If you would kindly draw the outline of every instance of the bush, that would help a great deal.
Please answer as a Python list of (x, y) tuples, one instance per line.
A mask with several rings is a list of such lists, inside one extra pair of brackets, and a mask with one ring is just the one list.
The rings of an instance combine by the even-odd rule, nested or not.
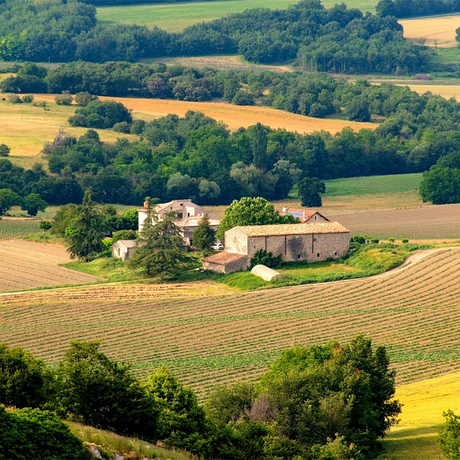
[(76, 110), (75, 115), (69, 118), (69, 123), (73, 126), (82, 126), (92, 128), (106, 129), (111, 128), (116, 124), (123, 122), (131, 123), (132, 119), (131, 112), (121, 103), (113, 101), (106, 101), (94, 100), (85, 107), (82, 107)]
[(25, 103), (32, 103), (34, 100), (34, 96), (30, 94), (31, 95), (24, 95), (22, 98), (22, 102)]
[(127, 134), (130, 133), (130, 123), (126, 122), (119, 122), (114, 125), (113, 128), (114, 131)]
[(50, 412), (27, 408), (13, 411), (7, 411), (0, 405), (0, 459), (16, 459), (79, 460), (90, 459), (91, 455), (84, 447), (81, 441), (71, 433), (69, 429), (57, 416)]
[(9, 94), (7, 98), (8, 102), (14, 104), (18, 104), (22, 103), (22, 101), (20, 97), (16, 94)]
[(7, 145), (3, 143), (1, 144), (0, 145), (0, 157), (8, 157), (10, 152), (10, 147)]
[(390, 237), (389, 239), (388, 237), (388, 241), (392, 243), (396, 242), (395, 241), (395, 238), (394, 237)]
[(68, 106), (72, 104), (73, 100), (73, 98), (68, 91), (64, 91), (61, 95), (57, 95), (55, 98), (55, 101), (57, 105), (63, 105)]
[(50, 221), (42, 220), (41, 219), (39, 226), (39, 228), (46, 231), (51, 229), (52, 227), (52, 223)]
[(402, 240), (401, 240), (403, 244), (405, 244), (409, 242), (410, 241), (406, 238), (402, 238)]
[(133, 134), (139, 135), (143, 133), (146, 123), (144, 120), (135, 120), (131, 123), (130, 128), (130, 133)]
[(283, 263), (281, 255), (274, 257), (272, 253), (264, 250), (258, 250), (255, 254), (251, 261), (250, 267), (252, 268), (257, 265), (261, 264), (271, 268), (279, 267)]
[(81, 107), (84, 107), (88, 105), (91, 101), (98, 100), (98, 97), (89, 93), (90, 92), (78, 92), (75, 96), (75, 103)]
[(443, 417), (445, 418), (445, 423), (439, 428), (437, 443), (443, 455), (450, 460), (456, 460), (460, 459), (460, 416), (454, 414), (453, 410), (449, 410), (443, 413)]

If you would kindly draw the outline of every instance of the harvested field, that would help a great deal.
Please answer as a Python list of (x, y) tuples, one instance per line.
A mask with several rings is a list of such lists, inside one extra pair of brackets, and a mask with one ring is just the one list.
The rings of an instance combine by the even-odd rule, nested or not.
[(458, 45), (455, 39), (456, 35), (456, 30), (460, 25), (460, 15), (455, 15), (430, 17), (399, 20), (404, 29), (404, 37), (412, 41), (430, 46), (434, 46), (444, 48), (454, 47)]
[[(411, 90), (416, 92), (419, 94), (423, 94), (427, 92), (431, 92), (433, 94), (441, 96), (447, 99), (452, 98), (456, 99), (458, 102), (460, 99), (460, 85), (444, 85), (438, 84), (432, 83), (434, 84), (417, 84), (399, 85), (402, 86), (408, 86)], [(459, 58), (460, 56), (460, 49), (459, 51)]]
[(367, 234), (381, 238), (395, 237), (396, 238), (423, 239), (460, 239), (460, 204), (453, 204), (449, 205), (432, 205), (419, 208), (407, 209), (397, 209), (349, 213), (326, 213), (331, 220), (338, 220), (354, 234)]
[(460, 269), (460, 248), (434, 250), (405, 268), (372, 278), (244, 293), (232, 292), (208, 283), (173, 285), (126, 285), (79, 288), (0, 296), (0, 335), (3, 341), (26, 348), (51, 364), (62, 358), (70, 340), (102, 340), (104, 351), (113, 358), (134, 363), (134, 372), (143, 377), (160, 365), (166, 365), (185, 383), (190, 385), (203, 396), (216, 384), (233, 382), (238, 379), (255, 380), (283, 349), (298, 344), (321, 344), (331, 340), (347, 341), (358, 333), (364, 333), (377, 343), (386, 345), (398, 374), (398, 383), (415, 381), (460, 370), (460, 352), (454, 344), (460, 333), (460, 294), (458, 273)]
[(65, 248), (59, 245), (21, 240), (0, 241), (0, 291), (9, 291), (24, 290), (33, 288), (69, 284), (91, 283), (99, 280), (99, 278), (59, 266), (59, 264), (68, 262), (70, 258)]
[[(266, 107), (244, 106), (238, 106), (226, 103), (214, 102), (193, 102), (144, 98), (113, 98), (101, 97), (102, 100), (112, 100), (123, 103), (126, 107), (133, 110), (134, 117), (148, 121), (171, 114), (176, 114), (182, 117), (188, 111), (199, 111), (228, 125), (230, 129), (236, 129), (253, 125), (258, 122), (275, 129), (280, 128), (301, 133), (309, 133), (320, 130), (325, 130), (333, 133), (341, 131), (344, 127), (350, 127), (357, 131), (363, 128), (375, 129), (378, 125), (371, 123), (364, 123), (341, 120), (312, 118)], [(35, 99), (48, 101), (54, 99), (53, 95), (36, 94)]]

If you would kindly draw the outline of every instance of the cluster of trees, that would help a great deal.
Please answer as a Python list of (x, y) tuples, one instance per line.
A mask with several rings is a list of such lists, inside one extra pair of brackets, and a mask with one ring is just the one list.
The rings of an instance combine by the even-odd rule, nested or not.
[(349, 9), (343, 4), (328, 10), (324, 8), (319, 0), (305, 0), (285, 10), (253, 9), (210, 22), (194, 25), (177, 34), (170, 34), (157, 28), (150, 29), (134, 25), (105, 26), (96, 23), (96, 6), (85, 3), (60, 0), (35, 4), (33, 0), (6, 0), (0, 3), (0, 59), (10, 61), (18, 60), (63, 62), (79, 60), (98, 62), (113, 60), (135, 61), (141, 58), (184, 55), (206, 55), (238, 52), (251, 62), (265, 63), (296, 62), (305, 68), (322, 71), (403, 73), (423, 69), (427, 64), (427, 51), (403, 39), (402, 28), (393, 16), (382, 17), (363, 13), (356, 9)]
[[(56, 368), (51, 369), (24, 350), (0, 344), (0, 404), (54, 410), (60, 416), (124, 435), (135, 436), (154, 442), (161, 440), (169, 446), (184, 449), (202, 458), (262, 459), (279, 458), (287, 460), (296, 458), (333, 460), (373, 458), (379, 451), (378, 440), (395, 421), (401, 406), (393, 397), (395, 372), (389, 369), (390, 362), (384, 347), (374, 347), (369, 339), (358, 336), (345, 346), (335, 342), (321, 346), (297, 347), (285, 351), (256, 385), (242, 382), (229, 386), (220, 386), (213, 391), (204, 407), (200, 405), (193, 391), (185, 387), (163, 366), (141, 382), (131, 374), (129, 365), (112, 360), (100, 351), (100, 342), (72, 342), (63, 359)], [(0, 419), (4, 417), (4, 411), (0, 410)]]
[(0, 190), (0, 216), (5, 215), (12, 206), (21, 206), (21, 209), (27, 212), (31, 216), (36, 216), (39, 211), (45, 211), (48, 205), (38, 193), (30, 193), (26, 196), (22, 197), (9, 188), (4, 188)]
[(420, 187), (420, 193), (423, 201), (430, 201), (434, 204), (445, 204), (460, 203), (460, 153), (456, 151), (440, 158), (435, 165), (431, 167), (429, 171), (424, 172), (422, 181)]
[(377, 14), (383, 17), (386, 16), (394, 16), (398, 18), (405, 18), (417, 16), (425, 16), (458, 12), (460, 11), (460, 0), (380, 0), (376, 7)]

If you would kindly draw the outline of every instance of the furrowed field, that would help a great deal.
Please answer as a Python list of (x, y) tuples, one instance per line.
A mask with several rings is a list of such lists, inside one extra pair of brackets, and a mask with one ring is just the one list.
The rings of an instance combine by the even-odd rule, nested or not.
[[(100, 280), (97, 277), (65, 268), (58, 265), (68, 262), (70, 258), (64, 247), (56, 244), (45, 244), (20, 240), (0, 241), (0, 291), (18, 290), (67, 284), (77, 284), (90, 283)], [(0, 232), (2, 227), (4, 221), (0, 221)]]
[(215, 384), (232, 382), (239, 379), (253, 380), (260, 375), (282, 350), (296, 344), (320, 344), (332, 340), (346, 341), (361, 332), (373, 338), (375, 342), (387, 346), (398, 374), (398, 383), (415, 381), (460, 369), (460, 351), (453, 344), (460, 333), (460, 293), (458, 275), (460, 267), (460, 249), (436, 249), (414, 265), (373, 278), (245, 293), (234, 292), (211, 283), (168, 285), (123, 285), (80, 288), (12, 295), (0, 298), (0, 337), (11, 345), (23, 346), (51, 364), (61, 358), (71, 339), (103, 340), (103, 350), (116, 359), (132, 362), (136, 373), (143, 377), (159, 365), (166, 365), (183, 381), (204, 396)]
[[(263, 8), (282, 9), (299, 2), (296, 0), (232, 0), (230, 1), (196, 2), (182, 3), (174, 3), (150, 5), (132, 5), (117, 7), (100, 7), (97, 11), (97, 17), (100, 22), (112, 24), (123, 23), (145, 25), (149, 27), (156, 26), (170, 32), (178, 32), (196, 23), (208, 21), (234, 13), (238, 13), (250, 8)], [(374, 12), (378, 0), (342, 0), (348, 7), (358, 8), (364, 11)], [(323, 5), (328, 9), (338, 2), (334, 0), (322, 0)]]

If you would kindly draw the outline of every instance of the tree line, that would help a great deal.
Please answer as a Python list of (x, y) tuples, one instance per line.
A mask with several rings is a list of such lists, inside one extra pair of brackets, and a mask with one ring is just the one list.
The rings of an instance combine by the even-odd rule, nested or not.
[[(203, 459), (254, 459), (361, 460), (373, 458), (380, 452), (379, 440), (396, 420), (401, 408), (399, 402), (393, 399), (395, 388), (395, 371), (390, 369), (390, 361), (384, 346), (373, 346), (370, 339), (359, 335), (344, 346), (335, 341), (322, 346), (296, 347), (284, 351), (257, 383), (238, 382), (230, 386), (218, 386), (211, 393), (203, 407), (192, 390), (182, 385), (166, 367), (159, 367), (142, 381), (134, 377), (129, 364), (117, 362), (102, 352), (100, 342), (72, 342), (61, 361), (53, 369), (23, 349), (0, 344), (0, 404), (31, 409), (35, 419), (40, 419), (40, 408), (52, 411), (61, 417), (123, 435), (134, 436), (153, 442), (161, 440), (167, 446), (185, 450)], [(56, 435), (55, 453), (65, 449), (64, 458), (85, 458), (81, 443), (68, 435)], [(11, 440), (16, 428), (10, 421), (4, 428), (0, 443), (0, 454), (12, 459), (11, 450), (19, 448)], [(44, 412), (41, 418), (51, 433), (55, 429), (65, 432), (57, 419)], [(16, 438), (19, 445), (49, 449), (46, 440)], [(7, 413), (0, 407), (0, 421), (5, 421)], [(45, 429), (36, 423), (36, 432), (45, 435)]]
[(8, 61), (62, 62), (79, 60), (95, 62), (104, 62), (112, 60), (134, 61), (144, 58), (167, 56), (202, 55), (240, 53), (249, 61), (260, 63), (294, 63), (311, 70), (356, 73), (372, 72), (389, 73), (404, 73), (421, 70), (427, 67), (428, 50), (404, 39), (401, 26), (397, 22), (396, 18), (388, 16), (382, 17), (347, 8), (343, 3), (326, 10), (319, 0), (305, 0), (285, 10), (251, 9), (206, 23), (196, 24), (177, 34), (170, 34), (156, 27), (149, 29), (143, 26), (131, 25), (106, 26), (96, 23), (96, 6), (85, 3), (60, 0), (42, 2), (38, 5), (31, 0), (4, 0), (0, 5), (0, 59)]
[(383, 17), (386, 16), (394, 16), (398, 18), (406, 18), (420, 16), (438, 15), (443, 14), (455, 13), (460, 11), (460, 0), (380, 0), (376, 7), (377, 14)]

